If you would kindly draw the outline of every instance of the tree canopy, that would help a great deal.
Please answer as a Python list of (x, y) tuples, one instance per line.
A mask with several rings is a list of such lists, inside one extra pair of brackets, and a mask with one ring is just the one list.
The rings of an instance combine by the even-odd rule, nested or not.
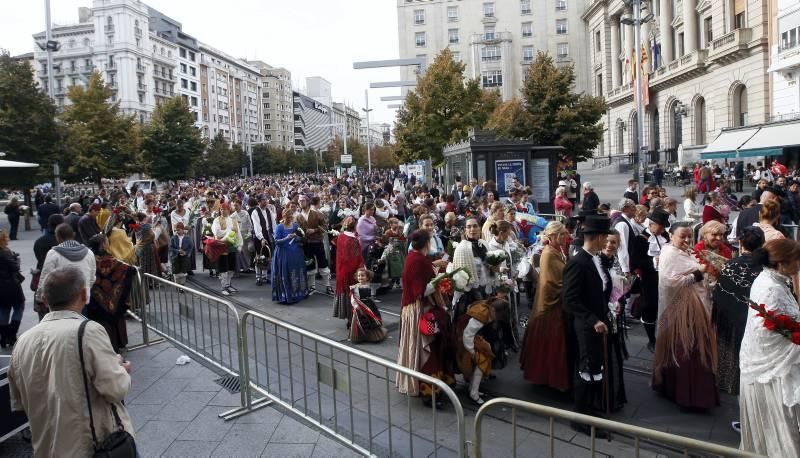
[(418, 77), (416, 89), (409, 92), (402, 107), (398, 112), (395, 133), (397, 141), (396, 154), (402, 163), (420, 159), (431, 159), (435, 165), (442, 162), (442, 149), (445, 145), (466, 139), (470, 128), (482, 128), (499, 101), (499, 94), (495, 91), (485, 91), (481, 89), (479, 81), (475, 79), (464, 80), (465, 64), (455, 61), (450, 50), (446, 47), (435, 59), (423, 75)]
[(529, 138), (537, 145), (558, 145), (566, 147), (566, 157), (579, 161), (590, 158), (602, 137), (604, 127), (600, 121), (607, 108), (604, 98), (574, 92), (575, 73), (573, 66), (558, 67), (554, 63), (552, 57), (545, 53), (540, 52), (535, 60), (530, 66), (521, 91), (521, 98), (515, 98), (498, 105), (490, 117), (487, 127), (496, 131), (499, 136), (509, 138)]
[(56, 109), (50, 98), (40, 89), (34, 79), (31, 67), (26, 62), (14, 60), (7, 52), (0, 51), (0, 152), (6, 153), (5, 159), (39, 163), (40, 166), (35, 176), (25, 175), (30, 180), (35, 178), (48, 179), (52, 176), (52, 164), (62, 150), (61, 140), (62, 130), (55, 122)]
[(177, 180), (191, 175), (191, 166), (196, 157), (202, 154), (205, 146), (199, 131), (194, 124), (194, 119), (187, 103), (181, 97), (175, 97), (157, 105), (152, 116), (150, 123), (144, 127), (142, 143), (142, 156), (145, 168), (151, 176), (160, 180)]
[(91, 76), (86, 86), (77, 85), (69, 87), (68, 96), (71, 103), (61, 114), (60, 118), (67, 130), (66, 145), (68, 161), (65, 175), (66, 179), (78, 181), (88, 180), (100, 183), (102, 178), (121, 178), (132, 172), (141, 170), (139, 152), (141, 144), (141, 128), (134, 115), (125, 115), (120, 112), (119, 103), (108, 103), (114, 92), (103, 81), (99, 73), (95, 71)]

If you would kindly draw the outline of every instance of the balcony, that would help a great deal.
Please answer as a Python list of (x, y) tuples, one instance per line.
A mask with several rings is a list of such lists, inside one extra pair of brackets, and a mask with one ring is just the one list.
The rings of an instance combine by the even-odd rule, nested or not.
[(88, 65), (90, 66), (85, 66), (81, 67), (81, 72), (84, 73), (89, 74), (93, 72), (97, 68), (93, 65)]
[(140, 27), (136, 27), (134, 28), (135, 36), (137, 37), (141, 37), (142, 35), (142, 29)]
[(747, 50), (748, 44), (751, 40), (752, 30), (749, 28), (741, 28), (728, 33), (712, 41), (709, 48), (708, 57), (710, 61), (718, 61), (722, 63), (729, 63), (734, 61), (741, 57), (741, 53)]
[(473, 34), (472, 39), (472, 44), (495, 44), (499, 43), (503, 41), (511, 41), (511, 34), (508, 32), (495, 32), (493, 33), (485, 33)]
[(75, 66), (70, 66), (72, 67), (67, 67), (66, 70), (67, 75), (77, 75), (79, 72), (79, 67)]
[(609, 91), (606, 98), (609, 106), (615, 106), (627, 103), (632, 100), (633, 96), (633, 91), (632, 93), (633, 86), (632, 82), (627, 84), (620, 86)]
[(657, 90), (661, 90), (696, 77), (705, 72), (708, 51), (705, 49), (698, 49), (675, 60), (659, 68), (651, 74), (649, 80), (651, 89)]
[(117, 90), (118, 88), (118, 84), (116, 80), (112, 80), (106, 83), (106, 85), (107, 87), (112, 89), (113, 90)]
[(481, 57), (481, 61), (484, 62), (498, 62), (502, 60), (502, 56), (500, 55), (487, 55)]
[(145, 71), (145, 69), (143, 65), (139, 64), (137, 64), (136, 68), (136, 72), (139, 73), (143, 74)]
[(143, 84), (138, 84), (137, 86), (137, 90), (140, 92), (145, 92), (147, 88), (147, 85)]
[(116, 72), (117, 68), (114, 62), (106, 62), (104, 67), (107, 72)]
[(113, 24), (106, 24), (104, 27), (104, 29), (105, 33), (109, 34), (114, 33), (115, 29)]

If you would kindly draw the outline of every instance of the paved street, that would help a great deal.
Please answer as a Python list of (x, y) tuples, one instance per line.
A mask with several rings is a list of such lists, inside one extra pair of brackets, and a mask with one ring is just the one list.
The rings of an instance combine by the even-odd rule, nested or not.
[[(273, 405), (228, 422), (219, 419), (217, 414), (239, 405), (239, 397), (213, 382), (224, 374), (219, 369), (203, 365), (198, 357), (186, 366), (175, 366), (175, 361), (183, 352), (171, 344), (163, 343), (127, 354), (133, 365), (133, 386), (127, 402), (137, 430), (137, 440), (143, 456), (351, 456), (354, 452)], [(394, 376), (384, 377), (381, 369), (373, 365), (360, 370), (364, 363), (352, 358), (353, 376), (348, 376), (349, 396), (316, 384), (325, 363), (342, 372), (347, 354), (322, 347), (317, 352), (322, 355), (315, 368), (311, 363), (313, 344), (260, 324), (252, 331), (249, 358), (251, 377), (259, 377), (258, 386), (267, 386), (295, 405), (348, 437), (352, 434), (387, 450), (390, 443), (396, 456), (431, 455), (435, 447), (440, 456), (454, 455), (457, 440), (451, 407), (438, 412), (438, 437), (434, 446), (429, 409), (396, 393), (393, 386)], [(738, 411), (735, 397), (722, 395), (722, 405), (708, 413), (687, 413), (653, 393), (648, 385), (652, 356), (644, 346), (646, 339), (640, 325), (629, 332), (626, 386), (629, 403), (611, 419), (737, 447), (739, 437), (729, 428)], [(261, 312), (338, 342), (347, 343), (344, 322), (331, 317), (331, 298), (318, 294), (292, 307), (271, 303), (269, 285), (257, 287), (251, 274), (233, 280), (240, 293), (230, 299), (240, 314), (248, 310)], [(510, 354), (508, 366), (481, 387), (488, 397), (506, 396), (568, 409), (571, 403), (548, 391), (535, 388), (523, 381), (515, 354)], [(395, 360), (399, 333), (399, 290), (380, 298), (389, 337), (381, 344), (360, 345), (357, 349)], [(510, 413), (499, 409), (484, 425), (485, 456), (505, 456), (511, 453)], [(516, 445), (533, 457), (545, 452), (547, 445), (547, 422), (520, 414)], [(617, 203), (627, 177), (610, 171), (582, 171), (583, 179), (592, 181), (603, 202)], [(572, 456), (587, 452), (589, 439), (560, 424), (556, 429), (558, 455)], [(32, 243), (39, 231), (26, 231), (11, 247), (22, 254), (24, 273), (33, 265)], [(632, 456), (631, 442), (619, 437), (612, 442), (598, 442), (601, 451), (612, 456)], [(219, 284), (202, 271), (193, 277), (191, 287), (215, 295)], [(0, 445), (0, 456), (23, 455), (31, 451), (23, 441), (15, 439)], [(468, 438), (476, 408), (470, 403), (462, 386), (457, 391), (465, 408)], [(140, 325), (130, 320), (131, 344), (141, 341)], [(216, 331), (207, 329), (200, 333), (225, 337), (232, 327), (227, 324)], [(23, 321), (23, 330), (35, 325), (35, 315), (28, 310)], [(160, 325), (176, 326), (177, 307), (172, 322), (166, 319)], [(294, 354), (276, 353), (285, 344)], [(222, 343), (216, 351), (225, 355), (229, 349)], [(391, 413), (395, 427), (388, 428), (387, 417)], [(670, 189), (670, 195), (679, 196), (678, 188)], [(519, 313), (526, 317), (529, 311), (527, 305)]]

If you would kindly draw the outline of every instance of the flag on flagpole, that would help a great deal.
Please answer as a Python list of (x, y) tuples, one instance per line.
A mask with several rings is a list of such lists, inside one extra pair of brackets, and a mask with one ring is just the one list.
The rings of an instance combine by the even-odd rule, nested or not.
[(644, 106), (649, 106), (649, 73), (647, 65), (648, 65), (648, 55), (647, 50), (643, 44), (642, 46), (641, 52), (642, 54), (642, 60), (641, 64), (642, 78), (641, 77), (642, 86), (643, 102)]

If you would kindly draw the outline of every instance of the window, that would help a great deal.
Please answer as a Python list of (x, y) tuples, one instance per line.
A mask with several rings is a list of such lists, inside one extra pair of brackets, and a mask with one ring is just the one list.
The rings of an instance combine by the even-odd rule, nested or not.
[(461, 52), (457, 51), (456, 51), (452, 53), (454, 63), (455, 62), (461, 62)]
[(270, 120), (271, 118), (271, 114), (267, 113), (263, 115), (265, 120)]
[(272, 136), (270, 135), (272, 134), (267, 134), (266, 137), (266, 141), (269, 141), (267, 142), (271, 141)]
[(449, 43), (452, 44), (458, 44), (459, 42), (459, 29), (449, 29), (448, 31)]
[(495, 6), (494, 2), (487, 2), (483, 3), (483, 9), (484, 17), (494, 17), (495, 15)]
[(181, 97), (184, 102), (188, 105), (189, 101), (188, 96), (186, 95), (182, 95)]
[(425, 11), (421, 9), (417, 9), (419, 10), (414, 10), (414, 21), (415, 25), (424, 25), (425, 23)]
[(531, 4), (531, 0), (521, 0), (520, 2), (520, 6), (521, 14), (526, 15), (530, 14), (532, 13)]
[(416, 32), (415, 35), (415, 41), (416, 47), (425, 47), (426, 45), (426, 36), (425, 32)]
[(711, 44), (714, 38), (713, 37), (712, 16), (704, 18), (704, 24), (706, 43), (706, 47), (710, 47)]
[(685, 53), (685, 45), (684, 32), (680, 32), (677, 37), (676, 50), (676, 57), (678, 58), (682, 57)]
[(494, 26), (485, 26), (484, 29), (484, 39), (487, 40), (494, 40), (496, 39), (495, 28)]
[(733, 28), (738, 29), (747, 27), (746, 12), (746, 0), (734, 0), (733, 13)]
[(566, 11), (567, 7), (567, 1), (565, 0), (556, 0), (556, 10), (559, 11)]
[(458, 6), (448, 6), (447, 9), (447, 14), (448, 22), (457, 22), (458, 20)]
[(189, 60), (193, 62), (195, 62), (195, 53), (193, 52), (189, 52)]
[(523, 61), (527, 63), (528, 62), (532, 62), (534, 57), (534, 47), (532, 46), (524, 46), (523, 45), (522, 50)]
[(191, 98), (191, 106), (196, 107), (198, 106), (198, 98), (193, 96)]
[(196, 76), (196, 68), (194, 67), (189, 67), (190, 73), (192, 76)]
[(264, 104), (266, 109), (270, 109), (271, 104), (270, 103), (266, 103)]
[(187, 65), (183, 63), (180, 64), (180, 69), (181, 73), (186, 74), (187, 72)]
[(598, 74), (596, 78), (596, 95), (601, 96), (603, 96), (603, 76), (602, 74)]
[(136, 44), (137, 48), (141, 48), (141, 40), (140, 38), (136, 38)]
[(569, 47), (568, 43), (559, 43), (557, 46), (557, 56), (560, 58), (565, 58), (569, 56)]
[(596, 52), (600, 52), (601, 50), (601, 34), (600, 30), (596, 30), (598, 31), (595, 31), (595, 48)]
[(482, 87), (497, 87), (502, 86), (502, 71), (489, 71), (482, 73)]
[(522, 24), (522, 28), (521, 32), (523, 38), (527, 38), (532, 37), (533, 33), (532, 32), (532, 22), (523, 22)]
[(188, 81), (185, 79), (181, 79), (181, 86), (183, 89), (187, 89), (188, 87)]
[(733, 98), (734, 122), (734, 127), (748, 126), (748, 99), (747, 88), (741, 84), (734, 92)]
[(187, 55), (186, 50), (185, 48), (180, 48), (179, 53), (180, 57), (182, 58), (186, 58)]
[(482, 61), (499, 61), (501, 58), (500, 48), (497, 46), (485, 46), (481, 51), (481, 55)]
[(191, 90), (193, 91), (197, 91), (197, 83), (195, 82), (191, 82), (190, 85)]
[(265, 124), (265, 129), (270, 130), (271, 130), (271, 124)]
[(556, 33), (559, 34), (567, 34), (567, 20), (565, 19), (560, 19), (556, 21)]

